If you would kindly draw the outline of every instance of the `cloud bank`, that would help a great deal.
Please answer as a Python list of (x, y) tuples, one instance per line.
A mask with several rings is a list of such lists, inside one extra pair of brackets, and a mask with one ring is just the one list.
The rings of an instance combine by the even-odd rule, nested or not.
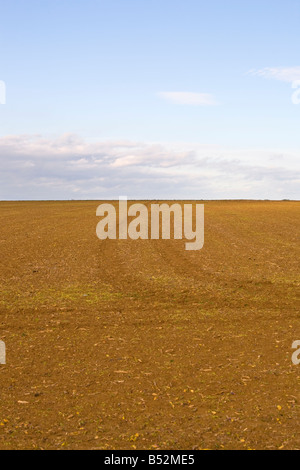
[(124, 141), (86, 142), (76, 135), (67, 135), (53, 138), (36, 135), (7, 136), (0, 138), (0, 200), (73, 199), (116, 199), (122, 194), (134, 199), (224, 199), (236, 198), (247, 199), (299, 199), (300, 177), (299, 152), (281, 152), (270, 150), (225, 149), (215, 146), (202, 146), (198, 144), (159, 144)]

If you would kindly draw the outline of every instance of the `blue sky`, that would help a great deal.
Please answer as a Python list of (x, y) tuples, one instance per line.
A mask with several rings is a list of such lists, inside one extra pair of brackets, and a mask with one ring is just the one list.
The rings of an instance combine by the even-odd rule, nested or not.
[(116, 197), (125, 194), (133, 198), (240, 198), (299, 199), (300, 188), (299, 140), (300, 104), (293, 104), (292, 97), (300, 86), (299, 41), (300, 0), (210, 0), (144, 0), (1, 0), (0, 79), (6, 86), (6, 104), (0, 105), (0, 199), (95, 199)]

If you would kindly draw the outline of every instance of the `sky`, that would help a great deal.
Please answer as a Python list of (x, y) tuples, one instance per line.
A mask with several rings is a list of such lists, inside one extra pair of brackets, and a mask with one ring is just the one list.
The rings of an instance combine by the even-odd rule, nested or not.
[(300, 199), (300, 63), (299, 59), (300, 19), (300, 0), (142, 0), (0, 0), (0, 200), (89, 199), (117, 199), (120, 195), (135, 199)]

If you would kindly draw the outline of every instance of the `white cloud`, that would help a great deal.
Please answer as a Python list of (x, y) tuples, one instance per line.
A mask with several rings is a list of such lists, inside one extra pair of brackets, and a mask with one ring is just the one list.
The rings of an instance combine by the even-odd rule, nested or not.
[(249, 74), (269, 79), (273, 79), (284, 82), (288, 83), (292, 83), (300, 80), (300, 65), (295, 67), (281, 67), (265, 68), (257, 70), (250, 70)]
[(214, 106), (218, 104), (216, 100), (213, 95), (205, 93), (178, 92), (159, 92), (158, 96), (172, 103), (183, 105), (204, 106)]

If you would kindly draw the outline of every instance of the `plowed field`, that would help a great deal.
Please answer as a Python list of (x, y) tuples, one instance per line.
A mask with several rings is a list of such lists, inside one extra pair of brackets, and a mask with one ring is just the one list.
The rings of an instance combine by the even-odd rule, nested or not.
[(0, 339), (7, 344), (7, 365), (0, 365), (0, 449), (300, 449), (300, 367), (292, 364), (292, 343), (300, 338), (299, 275), (300, 206), (298, 202), (270, 202), (218, 201), (205, 203), (205, 247), (200, 251), (184, 251), (184, 240), (128, 241), (111, 240), (101, 241), (96, 237), (96, 209), (99, 202), (46, 202), (0, 203)]

